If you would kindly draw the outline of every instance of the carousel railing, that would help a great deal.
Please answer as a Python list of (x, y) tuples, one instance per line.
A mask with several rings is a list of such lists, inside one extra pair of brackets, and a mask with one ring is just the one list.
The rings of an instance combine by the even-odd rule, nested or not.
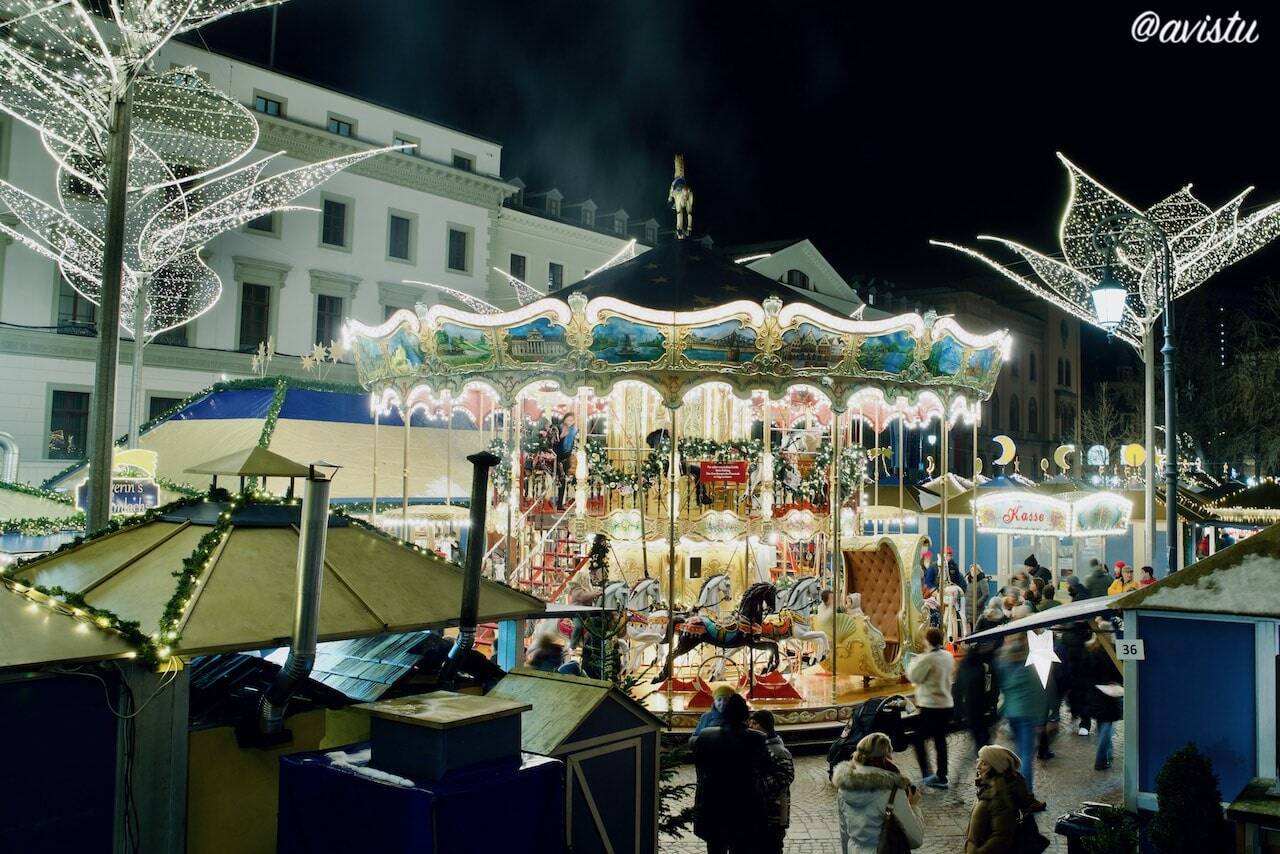
[[(499, 548), (507, 544), (507, 559), (505, 563), (509, 565), (511, 551), (508, 542), (509, 535), (504, 530), (499, 538), (486, 552), (483, 558), (483, 565), (491, 566), (492, 557)], [(538, 504), (529, 504), (531, 505), (519, 513), (512, 526), (512, 531), (522, 531), (529, 522), (529, 518), (537, 508)], [(493, 577), (492, 568), (486, 572), (489, 577)], [(504, 582), (511, 574), (504, 572)], [(498, 520), (501, 525), (502, 520)]]
[(535, 593), (540, 588), (544, 588), (549, 592), (553, 588), (540, 579), (534, 577), (533, 561), (535, 557), (543, 556), (548, 539), (559, 530), (563, 530), (561, 527), (573, 508), (571, 506), (563, 510), (551, 526), (541, 532), (535, 544), (526, 554), (512, 573), (508, 574), (508, 583)]

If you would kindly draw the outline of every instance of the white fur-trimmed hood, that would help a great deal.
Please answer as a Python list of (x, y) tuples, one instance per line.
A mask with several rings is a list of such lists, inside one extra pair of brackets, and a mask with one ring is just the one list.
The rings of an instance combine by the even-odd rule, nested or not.
[(832, 777), (833, 784), (839, 789), (853, 791), (888, 791), (895, 785), (904, 789), (910, 784), (901, 774), (879, 768), (855, 765), (851, 760), (838, 765), (834, 770)]

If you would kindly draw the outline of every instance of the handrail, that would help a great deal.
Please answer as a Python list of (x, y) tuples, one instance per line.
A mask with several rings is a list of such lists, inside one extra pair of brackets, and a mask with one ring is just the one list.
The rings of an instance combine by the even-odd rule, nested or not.
[(535, 546), (508, 576), (508, 583), (514, 583), (520, 574), (527, 566), (535, 555), (541, 553), (549, 535), (557, 529), (573, 508), (571, 506), (566, 508), (551, 526), (543, 532), (541, 537)]
[[(482, 558), (482, 562), (487, 562), (500, 545), (504, 543), (508, 537), (507, 533), (503, 533), (501, 538), (488, 549)], [(529, 514), (539, 505), (535, 502), (527, 509), (519, 514), (519, 523), (513, 526), (515, 528), (522, 528), (525, 521)], [(508, 496), (508, 501), (510, 500), (510, 496)]]

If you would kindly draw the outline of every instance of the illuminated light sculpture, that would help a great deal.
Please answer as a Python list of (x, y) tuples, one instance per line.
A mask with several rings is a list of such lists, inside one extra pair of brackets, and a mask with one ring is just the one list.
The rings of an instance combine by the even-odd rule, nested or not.
[(1051, 631), (1032, 631), (1026, 633), (1029, 649), (1025, 665), (1034, 667), (1039, 677), (1043, 687), (1047, 687), (1052, 664), (1061, 662), (1053, 648), (1054, 635)]
[[(983, 235), (978, 238), (1000, 244), (1028, 265), (1035, 276), (1027, 276), (974, 249), (946, 241), (930, 241), (980, 260), (1027, 290), (1084, 321), (1100, 327), (1142, 351), (1146, 369), (1146, 448), (1155, 446), (1155, 324), (1162, 314), (1172, 311), (1172, 301), (1196, 288), (1217, 272), (1257, 251), (1280, 235), (1280, 202), (1242, 216), (1242, 205), (1251, 188), (1247, 188), (1215, 211), (1195, 197), (1189, 184), (1142, 212), (1109, 190), (1059, 153), (1070, 179), (1070, 194), (1058, 232), (1063, 261), (1007, 239)], [(1148, 561), (1153, 558), (1155, 533), (1154, 455), (1149, 453), (1145, 472), (1146, 550)], [(1171, 501), (1168, 528), (1174, 531), (1176, 518), (1176, 460), (1166, 466)], [(1171, 375), (1173, 346), (1166, 334), (1166, 373)], [(1170, 570), (1176, 567), (1177, 536), (1170, 536)], [(1175, 412), (1172, 399), (1166, 402), (1166, 419)], [(1117, 311), (1121, 287), (1126, 292), (1122, 311)]]
[(504, 277), (515, 292), (519, 305), (523, 307), (545, 297), (546, 295), (514, 275), (495, 266), (492, 269)]

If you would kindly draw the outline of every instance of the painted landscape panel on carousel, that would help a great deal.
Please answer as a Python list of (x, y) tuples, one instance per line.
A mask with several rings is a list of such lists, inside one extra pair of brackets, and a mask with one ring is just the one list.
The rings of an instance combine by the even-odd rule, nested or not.
[(507, 334), (507, 349), (513, 360), (525, 363), (548, 363), (558, 361), (569, 352), (565, 328), (546, 317), (539, 317), (528, 323), (511, 328)]
[(459, 367), (481, 365), (488, 361), (492, 353), (490, 342), (484, 330), (444, 322), (436, 332), (437, 357), (449, 367)]
[(799, 327), (782, 333), (782, 344), (777, 355), (786, 363), (794, 368), (830, 368), (836, 366), (843, 358), (845, 345), (841, 336), (810, 323), (802, 323)]
[(358, 372), (364, 382), (372, 382), (393, 377), (411, 376), (416, 374), (423, 361), (419, 339), (407, 326), (401, 325), (385, 338), (379, 340), (357, 335), (355, 351)]
[(907, 329), (894, 332), (870, 337), (863, 342), (858, 354), (858, 364), (863, 370), (896, 374), (905, 370), (913, 360), (915, 348), (915, 341)]
[(686, 334), (683, 354), (691, 360), (701, 362), (724, 362), (741, 363), (750, 362), (757, 353), (757, 333), (737, 318), (709, 325), (690, 328)]
[(665, 336), (658, 328), (621, 317), (614, 316), (595, 326), (589, 351), (597, 358), (611, 364), (634, 362), (652, 362), (662, 358), (666, 344)]

